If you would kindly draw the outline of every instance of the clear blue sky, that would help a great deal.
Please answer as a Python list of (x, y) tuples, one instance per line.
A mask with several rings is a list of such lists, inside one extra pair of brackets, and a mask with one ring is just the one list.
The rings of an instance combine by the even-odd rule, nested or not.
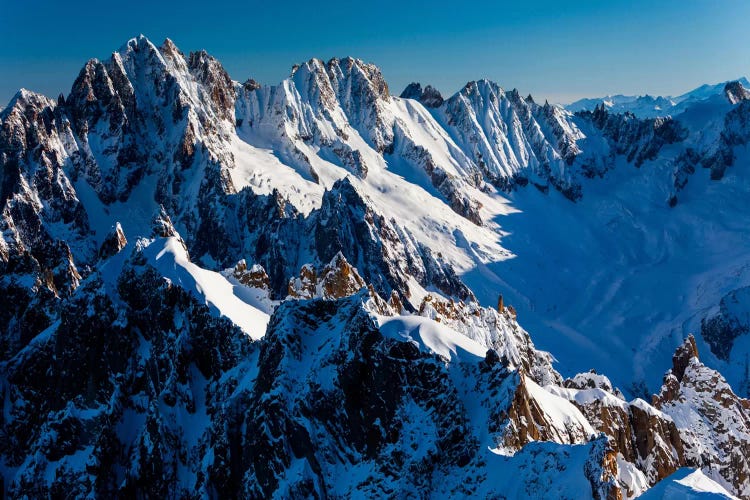
[(351, 55), (378, 64), (396, 95), (410, 80), (433, 84), (445, 94), (452, 94), (468, 81), (486, 77), (506, 88), (563, 103), (581, 97), (620, 93), (679, 94), (696, 86), (750, 75), (750, 43), (747, 38), (750, 2), (737, 0), (711, 1), (686, 0), (580, 1), (447, 1), (414, 2), (385, 0), (368, 2), (275, 0), (260, 2), (199, 2), (188, 0), (179, 2), (103, 1), (0, 0), (0, 106), (4, 105), (21, 86), (53, 96), (61, 92), (68, 93), (75, 76), (88, 58), (106, 58), (130, 38), (142, 32), (158, 45), (168, 36), (185, 52), (203, 48), (223, 62), (233, 79), (242, 81), (248, 77), (273, 85), (286, 77), (292, 64), (314, 57), (327, 58)]

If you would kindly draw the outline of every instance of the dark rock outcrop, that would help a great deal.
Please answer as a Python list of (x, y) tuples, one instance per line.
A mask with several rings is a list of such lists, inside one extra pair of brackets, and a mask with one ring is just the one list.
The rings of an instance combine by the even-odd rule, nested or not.
[(400, 95), (401, 98), (413, 99), (421, 102), (425, 106), (429, 108), (435, 108), (439, 107), (443, 104), (444, 100), (439, 91), (432, 86), (428, 85), (423, 89), (420, 83), (415, 82), (408, 85)]
[(736, 104), (743, 101), (750, 99), (750, 91), (744, 87), (740, 81), (733, 81), (727, 83), (724, 89), (724, 93), (727, 98), (731, 104)]
[(746, 308), (746, 304), (750, 303), (750, 287), (743, 287), (729, 293), (720, 300), (718, 313), (714, 316), (703, 318), (701, 322), (701, 336), (708, 344), (712, 353), (720, 359), (728, 361), (736, 339), (750, 332), (750, 312)]
[(112, 230), (105, 238), (100, 248), (99, 253), (100, 258), (105, 259), (115, 255), (121, 251), (127, 244), (127, 240), (119, 221), (112, 229)]

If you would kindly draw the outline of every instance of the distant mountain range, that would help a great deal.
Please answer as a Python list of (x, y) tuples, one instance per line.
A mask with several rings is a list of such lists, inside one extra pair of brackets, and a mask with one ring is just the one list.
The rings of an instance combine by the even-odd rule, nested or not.
[(277, 86), (235, 80), (205, 50), (184, 54), (168, 39), (158, 46), (142, 36), (130, 40), (106, 61), (88, 60), (67, 95), (51, 98), (21, 89), (0, 114), (0, 412), (0, 478), (7, 497), (309, 498), (372, 497), (608, 498), (696, 496), (750, 498), (750, 155), (750, 86), (745, 79), (701, 88), (677, 98), (614, 98), (554, 107), (487, 80), (471, 81), (450, 97), (415, 82), (396, 97), (376, 66), (354, 58), (305, 61)]
[(714, 100), (721, 101), (724, 97), (724, 91), (727, 84), (737, 82), (745, 88), (750, 88), (750, 83), (744, 76), (736, 80), (712, 85), (705, 84), (691, 91), (676, 97), (664, 96), (652, 96), (648, 95), (638, 96), (615, 95), (598, 98), (587, 98), (581, 99), (565, 106), (566, 109), (572, 112), (587, 111), (593, 111), (598, 105), (604, 105), (610, 112), (621, 113), (629, 112), (641, 118), (652, 118), (678, 115), (697, 103)]

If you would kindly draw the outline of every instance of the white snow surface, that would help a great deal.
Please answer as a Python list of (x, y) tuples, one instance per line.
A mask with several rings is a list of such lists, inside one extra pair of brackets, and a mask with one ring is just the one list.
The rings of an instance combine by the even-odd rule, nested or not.
[(303, 214), (307, 214), (314, 208), (319, 206), (324, 191), (324, 187), (301, 176), (292, 168), (283, 163), (274, 153), (272, 149), (253, 146), (236, 135), (232, 137), (231, 145), (235, 161), (234, 166), (229, 171), (235, 189), (240, 190), (248, 186), (256, 194), (267, 195), (272, 193), (275, 188), (280, 189), (283, 196), (287, 199)]
[(270, 318), (269, 314), (259, 309), (242, 299), (244, 286), (238, 284), (234, 285), (219, 273), (204, 269), (190, 262), (187, 253), (178, 237), (157, 238), (142, 250), (151, 265), (174, 284), (183, 288), (208, 305), (214, 311), (230, 320), (253, 339), (259, 339), (264, 335)]
[(664, 479), (637, 498), (646, 500), (717, 499), (734, 499), (738, 498), (729, 493), (729, 492), (698, 469), (681, 468), (668, 477)]
[[(375, 211), (397, 221), (420, 243), (441, 254), (486, 307), (496, 304), (498, 292), (518, 311), (519, 322), (531, 333), (539, 349), (553, 353), (563, 374), (570, 375), (593, 368), (605, 373), (630, 396), (633, 382), (645, 381), (651, 391), (657, 390), (675, 348), (686, 333), (699, 331), (701, 317), (733, 288), (750, 284), (750, 264), (743, 235), (750, 231), (750, 207), (746, 202), (750, 179), (743, 167), (750, 157), (739, 147), (736, 161), (721, 181), (711, 181), (706, 170), (698, 169), (680, 195), (680, 204), (670, 209), (665, 202), (673, 188), (672, 162), (682, 149), (666, 146), (658, 158), (637, 169), (620, 157), (603, 179), (584, 179), (584, 197), (574, 204), (552, 188), (546, 195), (531, 187), (504, 194), (486, 183), (481, 191), (464, 180), (471, 175), (472, 141), (497, 173), (511, 174), (542, 161), (532, 156), (528, 136), (541, 141), (545, 132), (538, 127), (525, 129), (517, 116), (509, 111), (507, 93), (489, 81), (474, 82), (474, 94), (456, 99), (464, 113), (460, 125), (450, 121), (444, 108), (428, 109), (415, 100), (394, 98), (376, 101), (380, 122), (364, 114), (344, 97), (327, 107), (319, 102), (317, 91), (299, 73), (276, 87), (264, 87), (238, 98), (236, 113), (243, 121), (232, 144), (236, 166), (232, 172), (233, 184), (265, 194), (276, 188), (305, 214), (320, 204), (321, 192), (346, 175)], [(456, 214), (431, 182), (424, 165), (412, 157), (404, 145), (410, 141), (424, 149), (437, 167), (461, 181), (459, 191), (481, 204), (482, 227)], [(721, 94), (721, 101), (704, 100), (683, 115), (690, 130), (704, 130), (690, 139), (705, 145), (716, 139), (723, 115), (731, 107)], [(589, 154), (608, 154), (607, 148), (594, 131), (556, 109), (558, 120), (576, 141), (576, 147)], [(353, 174), (329, 149), (341, 146), (360, 153), (368, 170), (365, 178)], [(730, 366), (708, 356), (706, 362), (722, 370), (733, 384), (738, 381), (748, 346), (732, 354)], [(394, 136), (395, 152), (382, 155), (363, 131)], [(554, 151), (547, 150), (553, 170), (564, 164)], [(552, 172), (565, 180), (566, 170)], [(247, 116), (257, 120), (251, 127)], [(495, 101), (501, 109), (490, 108)]]
[(626, 489), (623, 493), (623, 497), (627, 499), (636, 498), (649, 488), (648, 480), (643, 472), (636, 468), (634, 464), (625, 460), (622, 454), (618, 453), (616, 458), (618, 467), (618, 480), (621, 484), (626, 485)]
[(598, 400), (602, 406), (611, 407), (615, 407), (627, 410), (628, 403), (607, 391), (600, 388), (581, 389), (567, 388), (554, 385), (548, 385), (544, 387), (550, 393), (580, 405), (586, 405)]
[[(708, 170), (698, 169), (680, 195), (680, 202), (672, 209), (665, 204), (670, 189), (667, 163), (649, 162), (638, 170), (623, 162), (601, 179), (587, 183), (584, 198), (574, 204), (557, 193), (542, 194), (531, 188), (508, 196), (518, 213), (498, 216), (495, 220), (506, 233), (500, 242), (514, 257), (476, 267), (462, 276), (484, 304), (492, 304), (500, 290), (507, 304), (512, 304), (518, 312), (519, 322), (531, 333), (537, 347), (554, 354), (564, 375), (595, 369), (608, 375), (614, 384), (627, 391), (633, 381), (644, 380), (652, 392), (657, 391), (675, 349), (689, 332), (700, 332), (701, 321), (729, 291), (750, 284), (750, 259), (745, 235), (750, 229), (750, 205), (746, 202), (750, 186), (749, 155), (745, 148), (738, 148), (736, 164), (728, 169), (722, 181), (710, 181)], [(728, 364), (713, 357), (708, 347), (698, 338), (702, 359), (709, 365), (720, 370), (735, 387), (744, 372), (744, 360), (750, 346), (737, 343)]]
[(488, 475), (485, 486), (488, 491), (477, 493), (476, 498), (492, 498), (497, 496), (497, 492), (501, 492), (502, 498), (523, 500), (530, 499), (563, 498), (567, 499), (586, 498), (591, 492), (591, 485), (581, 471), (585, 469), (591, 445), (561, 445), (549, 442), (535, 442), (527, 445), (513, 456), (491, 455), (487, 460), (492, 474)]
[(479, 361), (485, 357), (487, 348), (474, 341), (466, 336), (451, 329), (431, 319), (419, 316), (377, 316), (381, 333), (385, 336), (401, 341), (412, 342), (422, 350), (436, 354), (450, 361)]
[(551, 420), (551, 425), (563, 435), (567, 433), (572, 429), (579, 429), (589, 438), (597, 432), (579, 410), (568, 400), (563, 397), (559, 396), (540, 386), (528, 377), (525, 377), (525, 383), (530, 395), (533, 399), (537, 401), (544, 412)]

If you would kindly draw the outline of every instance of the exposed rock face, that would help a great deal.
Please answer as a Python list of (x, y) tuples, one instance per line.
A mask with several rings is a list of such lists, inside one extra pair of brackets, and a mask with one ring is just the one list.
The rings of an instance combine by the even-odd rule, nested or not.
[(91, 240), (88, 217), (65, 168), (74, 161), (64, 145), (73, 140), (69, 122), (54, 100), (21, 89), (0, 115), (0, 294), (3, 298), (3, 305), (0, 309), (0, 359), (7, 359), (22, 349), (39, 333), (52, 324), (55, 308), (75, 291), (87, 270), (80, 263), (95, 259), (97, 244)]
[(432, 86), (428, 85), (423, 89), (420, 83), (410, 83), (404, 90), (400, 96), (402, 98), (419, 100), (424, 106), (431, 108), (438, 108), (443, 104), (444, 100), (439, 91)]
[(372, 284), (381, 296), (389, 296), (391, 290), (395, 289), (403, 296), (410, 297), (408, 281), (410, 275), (421, 283), (430, 283), (445, 294), (463, 299), (473, 298), (473, 294), (460, 280), (454, 270), (426, 247), (414, 245), (413, 240), (405, 230), (372, 209), (370, 204), (347, 177), (336, 183), (325, 195), (320, 210), (311, 214), (309, 232), (313, 234), (314, 250), (321, 262), (330, 262), (339, 252), (353, 265), (367, 282)]
[(301, 268), (299, 278), (294, 278), (290, 280), (288, 287), (288, 297), (291, 298), (307, 299), (314, 298), (317, 293), (317, 275), (313, 266), (309, 265), (306, 265)]
[(350, 265), (342, 254), (338, 253), (330, 263), (321, 271), (320, 278), (320, 284), (323, 294), (323, 298), (329, 298), (333, 299), (345, 297), (353, 294), (366, 286), (364, 280), (360, 277), (355, 268)]
[(101, 246), (99, 252), (100, 258), (107, 258), (117, 254), (127, 245), (127, 240), (121, 225), (117, 222), (111, 232), (107, 236)]
[[(87, 215), (63, 166), (69, 159), (64, 143), (71, 140), (69, 123), (53, 101), (42, 96), (21, 90), (2, 113), (2, 125), (0, 129), (0, 152), (2, 182), (0, 190), (1, 213), (0, 224), (4, 239), (0, 255), (0, 264), (9, 262), (13, 257), (28, 254), (46, 271), (52, 275), (55, 289), (60, 292), (71, 291), (77, 282), (75, 266), (71, 267), (71, 260), (91, 258), (95, 253), (95, 248), (87, 238), (90, 231)], [(52, 226), (60, 226), (68, 231), (68, 236), (64, 241), (56, 237)]]
[(692, 335), (689, 335), (680, 347), (678, 347), (673, 356), (673, 366), (671, 371), (673, 376), (679, 381), (683, 378), (685, 372), (690, 365), (693, 359), (698, 359), (698, 352), (695, 339)]
[(152, 236), (166, 238), (168, 237), (177, 236), (177, 232), (170, 217), (162, 206), (159, 211), (155, 216), (152, 223)]
[(633, 441), (630, 448), (624, 446), (621, 452), (626, 459), (641, 467), (651, 486), (666, 477), (680, 467), (686, 464), (684, 452), (679, 433), (673, 421), (662, 413), (656, 411), (641, 400), (637, 400), (629, 405), (630, 423), (633, 434)]
[(639, 167), (646, 161), (654, 159), (662, 147), (685, 139), (687, 132), (678, 122), (670, 118), (658, 118), (642, 120), (629, 113), (621, 114), (611, 114), (602, 104), (592, 112), (586, 112), (580, 115), (591, 121), (610, 142), (613, 154), (626, 156), (627, 160)]
[[(585, 443), (595, 435), (595, 431), (581, 413), (571, 404), (562, 398), (550, 394), (526, 377), (523, 372), (519, 372), (504, 383), (504, 387), (512, 389), (512, 401), (508, 408), (500, 411), (498, 420), (503, 423), (499, 426), (502, 438), (498, 445), (505, 449), (516, 450), (533, 441), (552, 441), (567, 444)], [(559, 416), (554, 413), (560, 404), (569, 406), (566, 411), (566, 419), (560, 422)]]
[[(340, 110), (345, 115), (346, 121), (368, 139), (376, 150), (380, 152), (388, 150), (392, 145), (393, 138), (392, 131), (387, 130), (382, 103), (390, 99), (388, 87), (379, 69), (375, 66), (354, 58), (337, 59), (333, 58), (326, 63), (317, 59), (312, 59), (293, 70), (291, 79), (300, 93), (318, 108), (319, 117), (339, 121), (333, 116)], [(308, 131), (314, 135), (320, 136), (323, 132), (314, 128)], [(346, 133), (342, 126), (340, 133)]]
[[(334, 257), (318, 274), (312, 265), (306, 265), (302, 267), (299, 277), (290, 280), (288, 288), (288, 297), (296, 299), (308, 299), (312, 298), (335, 299), (346, 297), (356, 293), (367, 285), (354, 267), (349, 264), (343, 254), (339, 252)], [(371, 293), (377, 295), (374, 288)], [(378, 299), (382, 301), (379, 295)]]
[(242, 284), (252, 288), (266, 290), (270, 291), (270, 279), (262, 266), (258, 264), (254, 265), (248, 270), (246, 261), (243, 259), (236, 264), (232, 271), (233, 276)]
[(619, 470), (616, 453), (602, 437), (593, 443), (591, 458), (586, 462), (585, 469), (585, 473), (590, 482), (592, 489), (592, 497), (597, 500), (621, 500), (623, 497), (623, 491), (618, 485), (618, 478)]
[(427, 295), (419, 307), (418, 314), (432, 319), (450, 327), (468, 337), (492, 348), (502, 358), (505, 365), (521, 370), (540, 385), (561, 384), (563, 379), (552, 366), (552, 357), (549, 353), (537, 350), (528, 334), (507, 311), (500, 313), (490, 308), (484, 308), (473, 302), (466, 303), (462, 301), (444, 300), (432, 295)]
[(742, 101), (750, 99), (750, 91), (743, 86), (741, 82), (737, 81), (727, 83), (724, 89), (724, 93), (727, 98), (731, 104), (736, 104)]
[(750, 303), (750, 287), (743, 287), (729, 293), (722, 298), (719, 305), (719, 310), (716, 315), (702, 319), (701, 324), (701, 336), (709, 345), (711, 350), (719, 359), (728, 360), (734, 343), (737, 338), (750, 332), (750, 311), (746, 308), (746, 304)]
[[(463, 149), (471, 152), (472, 159), (490, 182), (506, 189), (531, 182), (543, 188), (553, 185), (575, 200), (578, 189), (572, 173), (567, 167), (577, 153), (575, 141), (583, 136), (574, 123), (565, 118), (565, 111), (548, 106), (543, 107), (520, 97), (516, 91), (507, 93), (496, 84), (485, 80), (468, 83), (460, 92), (446, 100), (439, 112), (455, 131)], [(563, 144), (562, 150), (557, 148)]]
[[(211, 395), (220, 374), (247, 357), (250, 341), (226, 319), (213, 318), (206, 306), (199, 304), (186, 291), (165, 281), (137, 255), (125, 265), (113, 295), (99, 276), (93, 275), (83, 283), (77, 293), (57, 312), (57, 319), (44, 335), (29, 342), (25, 349), (3, 363), (1, 383), (6, 398), (4, 432), (0, 440), (4, 463), (16, 470), (13, 476), (4, 475), (6, 492), (11, 496), (67, 494), (105, 496), (167, 495), (187, 491), (177, 476), (177, 468), (188, 473), (188, 454), (198, 452), (202, 457), (210, 440), (207, 435), (201, 446), (189, 436), (203, 433), (211, 415), (220, 410)], [(46, 475), (45, 470), (56, 470), (56, 474)]]
[(609, 378), (604, 375), (598, 374), (593, 370), (589, 372), (576, 374), (573, 378), (565, 379), (562, 385), (567, 388), (582, 390), (589, 389), (600, 389), (613, 395), (619, 399), (625, 400), (625, 397), (619, 389), (613, 386)]
[(727, 97), (734, 106), (724, 115), (723, 120), (718, 121), (717, 127), (702, 134), (702, 140), (696, 144), (685, 148), (685, 151), (675, 160), (675, 187), (677, 191), (684, 188), (690, 175), (694, 173), (697, 166), (709, 169), (711, 180), (722, 180), (727, 169), (734, 164), (736, 160), (734, 150), (737, 146), (743, 146), (750, 142), (750, 102), (745, 98), (747, 91), (740, 83), (740, 88), (733, 84), (728, 84)]
[(683, 444), (687, 464), (694, 467), (700, 467), (705, 474), (727, 487), (731, 492), (743, 498), (750, 498), (750, 401), (737, 396), (719, 373), (703, 365), (699, 359), (694, 338), (690, 335), (675, 353), (672, 369), (665, 376), (661, 391), (654, 399), (655, 406), (673, 418), (678, 428)]
[[(686, 464), (685, 456), (677, 427), (669, 416), (657, 410), (644, 401), (639, 399), (628, 402), (621, 398), (619, 391), (613, 391), (607, 378), (599, 375), (592, 378), (589, 374), (578, 374), (575, 379), (565, 381), (566, 388), (549, 388), (552, 392), (565, 398), (577, 406), (594, 428), (608, 437), (612, 450), (625, 461), (633, 464), (643, 475), (648, 485), (653, 485)], [(638, 485), (628, 485), (629, 496), (640, 492), (629, 489)]]
[(414, 99), (418, 100), (422, 94), (422, 87), (420, 83), (416, 82), (412, 82), (403, 90), (400, 96), (401, 98), (410, 99)]
[[(235, 91), (234, 84), (229, 76), (220, 63), (204, 51), (200, 51), (191, 53), (187, 62), (187, 67), (196, 80), (202, 84), (206, 91), (214, 108), (222, 119), (233, 121), (234, 117), (234, 111)], [(166, 43), (172, 44), (168, 39)]]
[(262, 85), (255, 80), (251, 78), (248, 78), (242, 85), (245, 90), (248, 91), (253, 91), (262, 88)]

